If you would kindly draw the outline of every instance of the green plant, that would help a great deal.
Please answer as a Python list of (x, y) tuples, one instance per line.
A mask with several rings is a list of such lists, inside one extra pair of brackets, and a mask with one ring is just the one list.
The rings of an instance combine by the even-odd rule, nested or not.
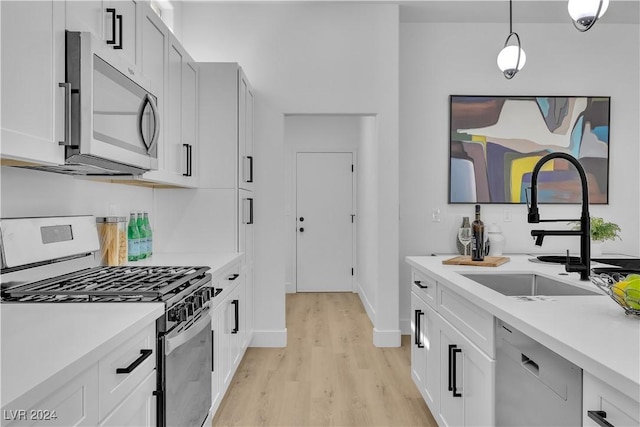
[[(605, 222), (603, 218), (597, 217), (590, 217), (590, 234), (591, 240), (598, 241), (621, 239), (618, 232), (622, 232), (620, 228), (617, 224), (610, 222)], [(580, 228), (580, 223), (574, 222), (575, 225), (573, 229), (578, 231)]]

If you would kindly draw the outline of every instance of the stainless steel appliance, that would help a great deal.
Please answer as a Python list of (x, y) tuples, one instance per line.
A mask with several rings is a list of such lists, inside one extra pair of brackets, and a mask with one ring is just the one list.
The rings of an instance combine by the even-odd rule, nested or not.
[(53, 166), (34, 166), (30, 168), (68, 174), (85, 175), (138, 175), (158, 167), (157, 144), (160, 133), (160, 116), (157, 106), (157, 97), (149, 91), (149, 83), (142, 77), (134, 66), (123, 62), (121, 58), (87, 32), (66, 32), (66, 83), (60, 83), (65, 89), (65, 140), (59, 143), (65, 146), (65, 165)]
[(501, 320), (497, 320), (496, 328), (496, 426), (575, 426), (582, 425), (582, 369), (565, 359)]
[(129, 266), (108, 267), (96, 266), (98, 258), (95, 253), (99, 246), (94, 217), (90, 216), (67, 217), (0, 219), (2, 266), (2, 303), (102, 303), (161, 302), (165, 304), (165, 314), (156, 320), (157, 334), (157, 388), (154, 393), (157, 397), (157, 414), (158, 426), (200, 427), (207, 417), (211, 406), (211, 379), (213, 346), (210, 311), (210, 299), (214, 296), (207, 267)]

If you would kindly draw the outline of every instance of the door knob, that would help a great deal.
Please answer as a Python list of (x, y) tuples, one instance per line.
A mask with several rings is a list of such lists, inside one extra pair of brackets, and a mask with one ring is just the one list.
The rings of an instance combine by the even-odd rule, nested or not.
[(302, 226), (299, 230), (300, 232), (304, 232), (304, 228)]

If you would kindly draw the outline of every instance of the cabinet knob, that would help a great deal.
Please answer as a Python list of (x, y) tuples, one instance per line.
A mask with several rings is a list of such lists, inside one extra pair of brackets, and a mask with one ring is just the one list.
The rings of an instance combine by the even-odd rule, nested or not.
[(304, 232), (304, 228), (302, 227), (300, 227), (299, 231), (302, 232)]

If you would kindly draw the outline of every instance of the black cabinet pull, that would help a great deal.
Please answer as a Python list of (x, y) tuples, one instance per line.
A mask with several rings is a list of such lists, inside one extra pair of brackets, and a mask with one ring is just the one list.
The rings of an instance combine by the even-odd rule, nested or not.
[(419, 344), (418, 333), (419, 326), (418, 324), (419, 320), (418, 317), (418, 313), (421, 311), (417, 309), (415, 310), (414, 311), (414, 344), (417, 345)]
[(594, 421), (600, 426), (605, 427), (616, 427), (610, 423), (605, 419), (607, 415), (605, 411), (601, 411), (595, 410), (597, 411), (587, 411), (588, 417), (592, 419)]
[(106, 43), (110, 45), (116, 43), (116, 9), (114, 8), (106, 8), (106, 13), (111, 13), (112, 15), (111, 23), (112, 25), (112, 37), (111, 39), (106, 41)]
[(246, 199), (249, 201), (249, 222), (246, 224), (250, 225), (254, 223), (254, 200), (255, 199), (251, 198)]
[(213, 329), (211, 332), (211, 347), (212, 353), (211, 351), (212, 357), (211, 371), (214, 372), (215, 370), (215, 332)]
[(237, 300), (232, 300), (231, 302), (234, 306), (234, 311), (235, 327), (231, 330), (231, 334), (237, 334), (239, 331), (239, 300), (235, 299)]
[(189, 144), (183, 144), (183, 146), (186, 150), (186, 157), (185, 155), (186, 163), (186, 172), (182, 174), (184, 175), (182, 176), (191, 177), (192, 175), (192, 146)]
[(227, 278), (227, 280), (232, 281), (236, 280), (239, 276), (239, 274), (233, 274)]
[(419, 310), (418, 315), (417, 322), (418, 336), (418, 340), (417, 347), (420, 348), (424, 348), (424, 344), (421, 341), (421, 325), (420, 316), (423, 316), (425, 313), (421, 310)]
[(116, 371), (117, 374), (128, 374), (132, 372), (136, 368), (154, 352), (150, 349), (141, 349), (140, 351), (141, 355), (128, 366), (125, 368), (117, 368)]
[(304, 217), (300, 217), (299, 220), (300, 222), (304, 222)]
[(457, 345), (450, 344), (448, 347), (448, 391), (453, 391), (452, 382), (452, 366), (453, 368), (452, 359), (452, 351), (456, 346)]
[(249, 183), (253, 183), (253, 156), (246, 156), (246, 157), (249, 161), (249, 177), (247, 181), (245, 182)]
[(456, 384), (457, 383), (456, 378), (457, 365), (456, 360), (456, 353), (462, 353), (462, 350), (457, 348), (457, 346), (454, 346), (452, 353), (453, 364), (452, 369), (452, 389), (453, 397), (462, 397), (462, 394), (458, 392)]
[(123, 39), (122, 41), (123, 35), (123, 15), (116, 15), (116, 18), (119, 23), (119, 44), (116, 46), (114, 46), (114, 49), (123, 49)]
[(299, 230), (300, 232), (304, 232), (304, 228), (302, 226)]
[(428, 289), (428, 285), (424, 285), (423, 286), (422, 281), (417, 280), (413, 282), (419, 287), (423, 289)]

